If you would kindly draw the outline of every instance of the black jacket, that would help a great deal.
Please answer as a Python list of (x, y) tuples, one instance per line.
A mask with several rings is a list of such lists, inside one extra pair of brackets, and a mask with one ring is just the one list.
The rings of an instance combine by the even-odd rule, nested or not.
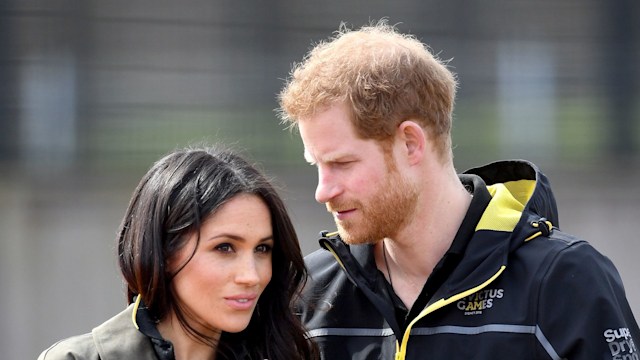
[(460, 179), (475, 192), (488, 191), (490, 199), (469, 237), (461, 259), (419, 314), (403, 330), (396, 319), (390, 295), (380, 283), (381, 274), (376, 268), (371, 245), (346, 245), (337, 235), (324, 233), (319, 242), (323, 248), (305, 257), (311, 276), (298, 307), (308, 334), (321, 348), (323, 359), (589, 359), (639, 359), (634, 340), (640, 340), (640, 331), (627, 302), (620, 277), (611, 261), (588, 244), (559, 230), (555, 200), (545, 176), (532, 164), (522, 161), (506, 161), (470, 170)]

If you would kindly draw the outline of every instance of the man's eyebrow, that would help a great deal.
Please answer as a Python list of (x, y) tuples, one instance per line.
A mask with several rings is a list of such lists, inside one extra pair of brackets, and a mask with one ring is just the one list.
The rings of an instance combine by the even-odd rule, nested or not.
[(343, 161), (346, 159), (350, 159), (354, 156), (353, 154), (341, 153), (336, 153), (328, 154), (324, 156), (319, 159), (314, 158), (310, 153), (305, 150), (304, 155), (305, 159), (309, 164), (313, 165), (317, 165), (317, 163), (335, 163)]

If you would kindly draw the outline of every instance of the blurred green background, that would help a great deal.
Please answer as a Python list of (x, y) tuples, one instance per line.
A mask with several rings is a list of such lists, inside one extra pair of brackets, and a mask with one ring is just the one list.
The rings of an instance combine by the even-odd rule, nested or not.
[(154, 160), (174, 148), (196, 143), (223, 141), (248, 154), (275, 179), (291, 211), (305, 254), (317, 248), (316, 232), (334, 227), (330, 216), (313, 200), (315, 170), (304, 163), (300, 139), (280, 125), (275, 115), (276, 97), (293, 63), (300, 60), (312, 44), (332, 35), (342, 21), (355, 28), (382, 17), (427, 43), (458, 75), (460, 86), (453, 131), (455, 162), (460, 171), (502, 158), (525, 158), (536, 162), (550, 178), (558, 200), (562, 229), (587, 239), (618, 265), (636, 316), (640, 314), (639, 243), (635, 225), (640, 218), (640, 194), (635, 183), (640, 173), (640, 40), (639, 1), (575, 0), (557, 1), (509, 0), (461, 1), (406, 0), (396, 1), (232, 1), (210, 0), (159, 1), (3, 0), (0, 4), (0, 250), (0, 345), (7, 360), (32, 358), (57, 339), (87, 331), (124, 307), (125, 298), (115, 259), (115, 233), (135, 185)]

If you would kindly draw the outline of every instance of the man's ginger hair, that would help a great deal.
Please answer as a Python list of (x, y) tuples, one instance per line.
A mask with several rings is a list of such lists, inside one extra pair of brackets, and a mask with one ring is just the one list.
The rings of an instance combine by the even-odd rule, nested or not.
[(413, 120), (426, 129), (432, 143), (442, 160), (451, 159), (451, 136), (452, 116), (457, 84), (455, 75), (447, 69), (446, 64), (433, 55), (429, 48), (413, 36), (399, 33), (396, 28), (382, 21), (352, 31), (343, 23), (333, 37), (316, 45), (305, 57), (302, 62), (294, 65), (286, 84), (278, 97), (280, 105), (279, 115), (283, 123), (295, 128), (299, 120), (308, 118), (334, 104), (346, 103), (350, 109), (356, 133), (364, 139), (374, 139), (383, 143), (393, 136), (398, 125), (405, 120)]

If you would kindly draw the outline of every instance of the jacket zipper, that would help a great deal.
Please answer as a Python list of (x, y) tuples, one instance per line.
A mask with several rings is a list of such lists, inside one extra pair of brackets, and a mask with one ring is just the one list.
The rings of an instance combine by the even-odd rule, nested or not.
[(472, 294), (484, 288), (500, 276), (501, 273), (507, 268), (503, 264), (496, 273), (483, 283), (475, 287), (462, 292), (445, 299), (443, 298), (431, 304), (424, 309), (410, 322), (405, 331), (401, 343), (396, 340), (396, 349), (395, 360), (405, 360), (406, 356), (407, 346), (411, 330), (414, 324), (427, 315), (447, 305)]

